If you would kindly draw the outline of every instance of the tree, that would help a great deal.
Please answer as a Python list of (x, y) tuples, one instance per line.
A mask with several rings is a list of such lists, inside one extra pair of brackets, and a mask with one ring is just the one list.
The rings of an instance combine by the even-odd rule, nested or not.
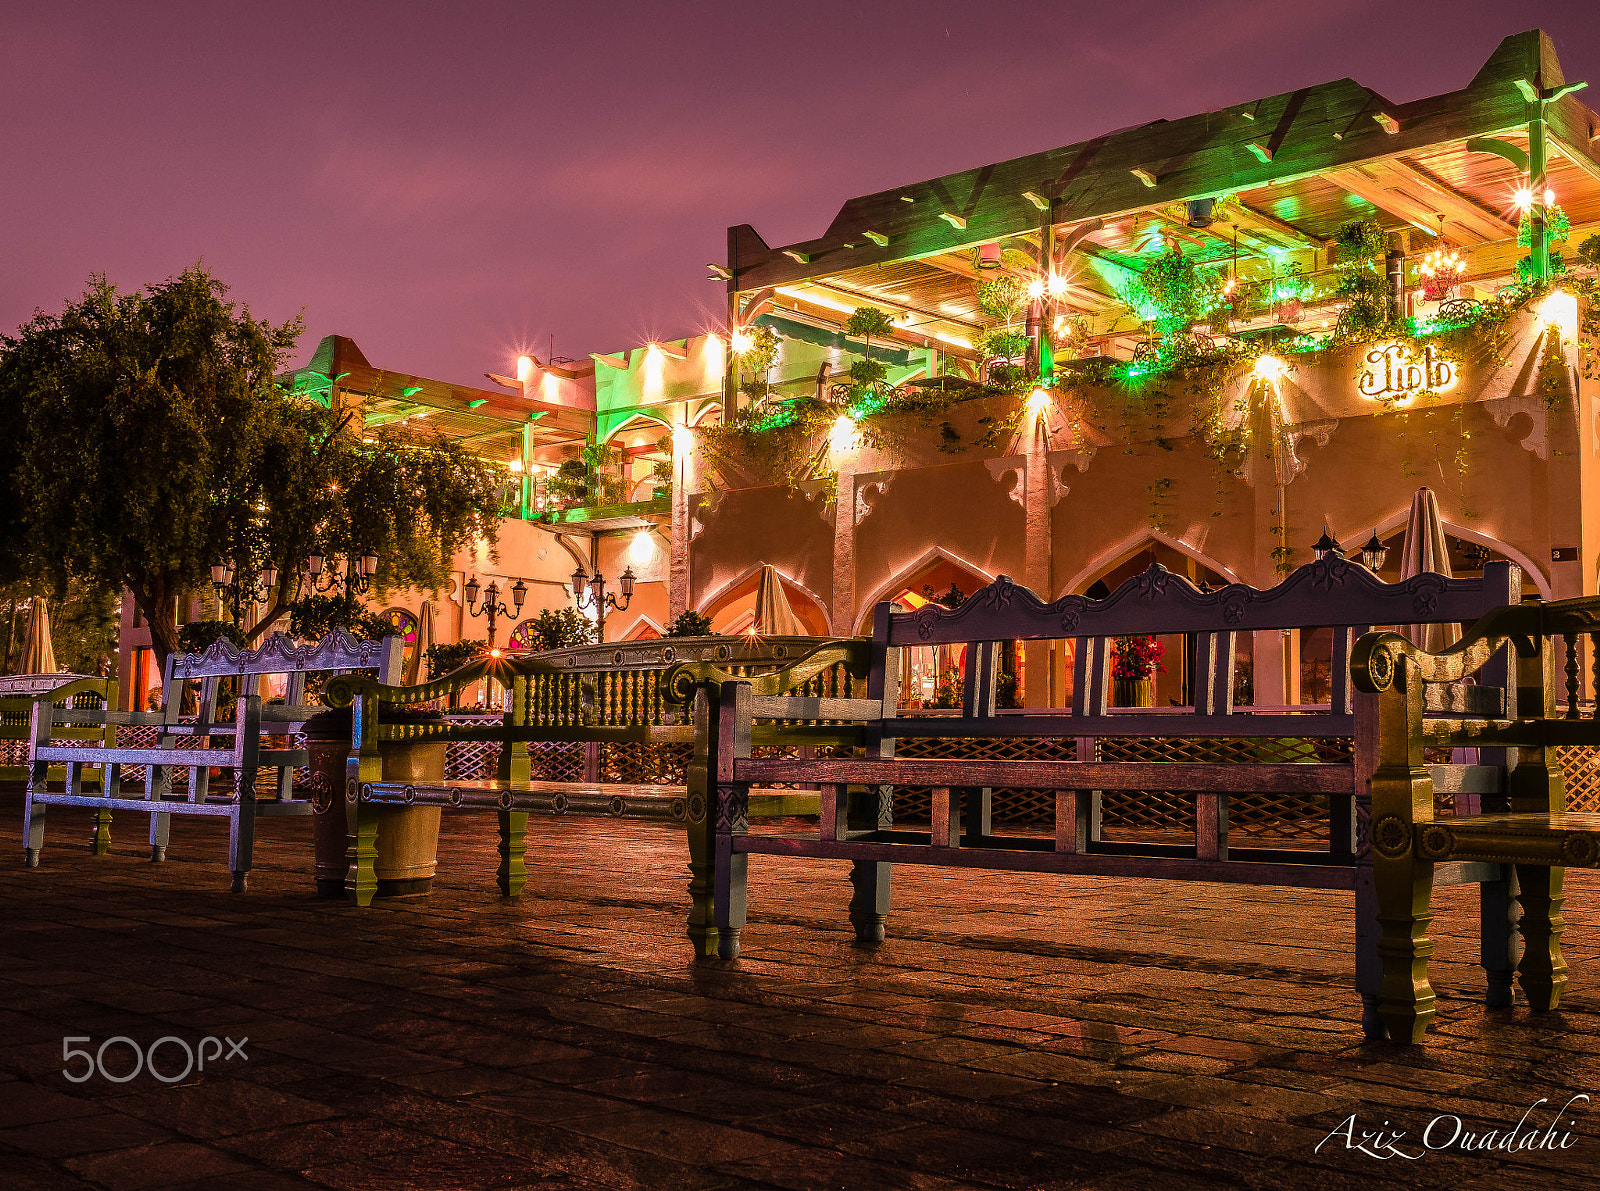
[(119, 292), (103, 277), (94, 277), (85, 296), (56, 315), (42, 313), (0, 344), (0, 404), (17, 418), (13, 434), (0, 439), (0, 515), (0, 580), (37, 570), (60, 588), (70, 575), (92, 585), (129, 589), (150, 627), (153, 647), (162, 662), (178, 645), (178, 599), (205, 588), (212, 563), (231, 559), (246, 578), (270, 559), (284, 576), (266, 614), (246, 636), (257, 639), (298, 596), (306, 555), (380, 556), (377, 585), (442, 586), (451, 554), (473, 538), (495, 543), (500, 504), (498, 481), (478, 456), (439, 435), (411, 436), (390, 425), (368, 433), (360, 408), (330, 410), (275, 385), (302, 327), (299, 319), (275, 326), (224, 300), (228, 289), (199, 265), (135, 294)]
[(545, 651), (591, 644), (596, 641), (595, 624), (571, 606), (558, 609), (546, 609), (529, 621), (528, 636), (535, 651)]
[(121, 294), (103, 277), (94, 277), (84, 298), (57, 315), (41, 313), (0, 346), (0, 402), (13, 413), (23, 449), (11, 463), (8, 485), (18, 499), (18, 531), (5, 540), (6, 569), (35, 565), (59, 588), (71, 573), (95, 584), (128, 588), (149, 622), (154, 647), (163, 658), (177, 646), (176, 608), (179, 595), (197, 588), (217, 550), (253, 517), (263, 398), (300, 330), (299, 321), (273, 326), (223, 301), (224, 287), (198, 266), (140, 293)]

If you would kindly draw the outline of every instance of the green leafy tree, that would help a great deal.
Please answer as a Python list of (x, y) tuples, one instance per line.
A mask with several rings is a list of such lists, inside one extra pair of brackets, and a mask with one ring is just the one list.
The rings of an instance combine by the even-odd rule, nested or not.
[(424, 654), (427, 670), (427, 680), (431, 682), (443, 677), (487, 652), (487, 642), (482, 639), (472, 639), (451, 643), (441, 643), (430, 646)]
[(257, 639), (297, 597), (303, 560), (315, 549), (326, 555), (379, 554), (378, 586), (441, 587), (454, 550), (476, 537), (495, 543), (500, 500), (497, 479), (478, 457), (440, 436), (414, 437), (391, 425), (365, 434), (360, 410), (334, 409), (282, 392), (275, 383), (302, 328), (299, 319), (275, 326), (226, 301), (227, 288), (199, 266), (139, 292), (121, 293), (103, 277), (94, 277), (85, 295), (58, 314), (41, 314), (0, 343), (0, 401), (17, 419), (1, 446), (0, 498), (0, 580), (35, 573), (60, 590), (70, 577), (102, 590), (128, 588), (147, 622), (159, 661), (179, 647), (177, 613), (180, 599), (205, 588), (211, 563), (233, 559), (247, 575), (268, 560), (285, 576), (266, 614), (246, 636)]
[(666, 633), (666, 637), (694, 637), (712, 635), (712, 619), (691, 609), (686, 609), (673, 622)]
[(16, 531), (5, 538), (6, 569), (36, 567), (59, 588), (70, 573), (100, 586), (128, 587), (150, 626), (154, 648), (163, 660), (177, 645), (178, 597), (198, 588), (218, 551), (256, 516), (258, 463), (264, 441), (260, 406), (300, 329), (299, 321), (273, 326), (224, 301), (225, 288), (198, 266), (142, 292), (121, 294), (103, 277), (95, 277), (83, 298), (57, 314), (41, 313), (0, 346), (0, 402), (19, 416), (14, 435), (23, 445), (6, 478), (18, 502)]
[(596, 639), (594, 623), (571, 606), (558, 609), (545, 609), (529, 621), (528, 635), (531, 649), (541, 651), (575, 647), (594, 643)]
[(388, 618), (372, 611), (359, 597), (347, 593), (331, 596), (313, 595), (302, 598), (289, 606), (290, 618), (289, 635), (297, 640), (308, 641), (320, 640), (335, 628), (340, 629), (360, 640), (379, 640), (395, 633), (396, 629)]

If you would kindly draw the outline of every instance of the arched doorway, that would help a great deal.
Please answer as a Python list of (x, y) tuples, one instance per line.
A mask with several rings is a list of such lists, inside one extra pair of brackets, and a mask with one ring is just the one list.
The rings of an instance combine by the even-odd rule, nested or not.
[[(909, 612), (933, 602), (953, 608), (990, 582), (991, 577), (944, 551), (935, 548), (874, 593), (865, 606), (859, 633), (869, 633), (876, 604), (888, 601)], [(907, 708), (951, 709), (960, 707), (965, 647), (956, 645), (906, 647), (901, 650), (900, 705)], [(1022, 663), (1013, 644), (1004, 651), (998, 695), (1001, 706), (1020, 706)]]
[[(761, 564), (756, 564), (718, 591), (706, 603), (702, 612), (712, 620), (712, 633), (730, 635), (748, 633), (753, 628), (756, 593), (760, 581)], [(780, 571), (779, 578), (791, 608), (804, 625), (808, 634), (819, 636), (830, 636), (829, 617), (815, 594)]]
[[(1230, 584), (1233, 580), (1193, 554), (1179, 549), (1175, 544), (1150, 537), (1104, 565), (1098, 573), (1080, 576), (1078, 593), (1093, 599), (1105, 599), (1124, 583), (1157, 564), (1206, 591)], [(1195, 640), (1192, 634), (1171, 634), (1157, 637), (1162, 653), (1161, 669), (1155, 675), (1155, 706), (1183, 706), (1192, 705)], [(1249, 634), (1240, 634), (1236, 643), (1235, 702), (1248, 702), (1253, 691), (1250, 683), (1252, 647)], [(1065, 693), (1073, 690), (1075, 642), (1066, 640), (1058, 654), (1061, 670), (1058, 689)]]

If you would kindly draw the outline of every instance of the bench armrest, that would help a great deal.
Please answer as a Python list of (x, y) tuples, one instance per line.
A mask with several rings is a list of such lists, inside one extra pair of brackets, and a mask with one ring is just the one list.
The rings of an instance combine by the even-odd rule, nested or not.
[(801, 658), (782, 668), (763, 675), (745, 675), (735, 674), (709, 663), (680, 663), (667, 670), (661, 678), (661, 689), (664, 701), (676, 705), (686, 705), (692, 701), (695, 688), (700, 685), (720, 686), (725, 682), (745, 682), (751, 685), (753, 694), (759, 696), (781, 696), (835, 666), (843, 665), (852, 678), (864, 681), (870, 672), (872, 641), (864, 638), (848, 638), (823, 642)]
[(324, 696), (330, 707), (348, 707), (359, 698), (369, 700), (375, 698), (382, 703), (400, 706), (432, 702), (449, 696), (477, 682), (490, 673), (498, 675), (506, 668), (493, 659), (486, 658), (471, 662), (432, 682), (410, 686), (385, 685), (370, 677), (347, 674), (332, 679), (325, 688)]
[(1411, 659), (1423, 681), (1431, 683), (1458, 682), (1482, 668), (1499, 649), (1509, 642), (1521, 658), (1537, 657), (1544, 637), (1600, 632), (1600, 597), (1581, 597), (1558, 602), (1515, 605), (1492, 610), (1475, 622), (1458, 643), (1437, 654), (1428, 653), (1393, 630), (1366, 634), (1356, 642), (1351, 659), (1352, 678), (1357, 689), (1367, 693), (1378, 693), (1392, 688), (1402, 671), (1402, 659)]

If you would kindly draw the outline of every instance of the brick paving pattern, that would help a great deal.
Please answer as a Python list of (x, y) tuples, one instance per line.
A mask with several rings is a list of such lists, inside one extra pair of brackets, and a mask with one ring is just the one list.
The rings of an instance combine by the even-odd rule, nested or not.
[[(1563, 1011), (1545, 1020), (1480, 1006), (1472, 889), (1445, 892), (1435, 924), (1441, 1028), (1429, 1048), (1400, 1050), (1361, 1042), (1350, 984), (1349, 894), (1167, 883), (898, 869), (889, 941), (871, 950), (851, 942), (844, 864), (753, 859), (745, 958), (733, 965), (691, 961), (683, 931), (682, 838), (668, 826), (577, 820), (533, 822), (528, 894), (512, 903), (495, 895), (492, 819), (446, 815), (436, 893), (364, 912), (312, 897), (307, 822), (262, 820), (251, 893), (226, 894), (225, 831), (211, 821), (174, 819), (169, 863), (143, 862), (143, 818), (122, 817), (109, 858), (87, 855), (88, 815), (52, 807), (43, 868), (21, 868), (20, 797), (0, 798), (0, 1189), (454, 1191), (524, 1188), (1044, 1189), (1351, 1188), (1561, 1189), (1591, 1186), (1600, 1162), (1600, 1111), (1578, 1101), (1549, 1139), (1567, 1149), (1428, 1152), (1383, 1160), (1346, 1147), (1364, 1131), (1407, 1132), (1394, 1148), (1419, 1153), (1421, 1133), (1509, 1131), (1524, 1114), (1539, 1136), (1571, 1096), (1600, 1093), (1600, 875), (1569, 873), (1568, 950), (1574, 985)], [(245, 1054), (168, 1086), (146, 1071), (123, 1083), (63, 1076), (62, 1037), (91, 1039), (246, 1038)], [(170, 1042), (157, 1058), (166, 1073), (181, 1071), (182, 1049)], [(113, 1075), (133, 1067), (121, 1042), (105, 1052)]]

